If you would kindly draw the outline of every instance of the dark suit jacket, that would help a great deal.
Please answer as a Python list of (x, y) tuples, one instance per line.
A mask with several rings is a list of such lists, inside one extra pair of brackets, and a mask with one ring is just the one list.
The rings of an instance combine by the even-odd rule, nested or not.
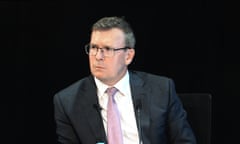
[[(137, 122), (139, 131), (144, 144), (165, 144), (169, 143), (174, 144), (196, 144), (195, 137), (186, 118), (186, 113), (176, 93), (174, 83), (170, 78), (148, 74), (144, 72), (133, 71), (129, 71), (131, 89)], [(78, 81), (65, 89), (62, 90), (54, 96), (54, 105), (56, 125), (56, 131), (58, 138), (57, 137), (59, 143), (68, 144), (94, 144), (98, 142), (103, 142), (107, 143), (106, 136), (100, 112), (96, 90), (96, 86), (93, 77), (90, 76)], [(136, 109), (140, 110), (140, 115), (137, 115)], [(139, 102), (141, 106), (139, 107)]]

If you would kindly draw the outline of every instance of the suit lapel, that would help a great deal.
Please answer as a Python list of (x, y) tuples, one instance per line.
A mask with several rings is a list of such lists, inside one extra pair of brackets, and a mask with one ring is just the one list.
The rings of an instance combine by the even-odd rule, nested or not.
[(85, 84), (89, 87), (85, 87), (82, 94), (83, 96), (83, 100), (81, 100), (81, 105), (83, 105), (83, 110), (84, 108), (86, 118), (90, 126), (90, 128), (96, 139), (96, 142), (102, 142), (106, 141), (106, 136), (103, 124), (103, 122), (100, 111), (101, 111), (100, 107), (99, 106), (96, 90), (96, 87), (93, 79), (90, 75), (89, 79), (90, 80), (86, 82), (89, 84)]
[[(150, 118), (149, 113), (150, 115), (149, 104), (149, 96), (146, 94), (150, 93), (150, 88), (145, 85), (144, 86), (144, 81), (135, 73), (134, 72), (130, 72), (130, 81), (131, 89), (133, 100), (134, 105), (135, 109), (135, 113), (138, 126), (138, 129), (141, 130), (142, 136), (141, 136), (145, 144), (151, 143), (150, 142), (148, 138), (150, 137), (148, 135), (150, 134), (149, 130), (150, 124)], [(140, 119), (137, 113), (137, 111), (138, 107), (140, 110)], [(140, 107), (139, 107), (139, 103), (142, 106)], [(139, 126), (139, 122), (140, 124), (140, 129)]]

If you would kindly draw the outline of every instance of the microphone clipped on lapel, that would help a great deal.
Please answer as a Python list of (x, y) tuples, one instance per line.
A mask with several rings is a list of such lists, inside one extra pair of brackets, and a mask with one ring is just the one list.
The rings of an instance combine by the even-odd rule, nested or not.
[[(105, 135), (103, 135), (99, 134), (101, 135), (96, 135), (96, 144), (106, 144), (105, 141), (106, 137), (105, 139)], [(102, 120), (102, 116), (101, 113), (102, 107), (98, 104), (100, 103), (96, 103), (92, 105), (94, 106), (93, 107), (97, 112), (101, 120)], [(101, 128), (104, 129), (104, 127)], [(101, 125), (100, 123), (99, 126)]]
[(96, 104), (93, 104), (93, 107), (99, 112), (101, 112), (102, 108), (98, 103), (94, 103)]
[(137, 120), (138, 128), (139, 140), (139, 144), (142, 144), (142, 134), (141, 121), (141, 117), (142, 103), (141, 99), (138, 99), (136, 100), (135, 109), (137, 113)]

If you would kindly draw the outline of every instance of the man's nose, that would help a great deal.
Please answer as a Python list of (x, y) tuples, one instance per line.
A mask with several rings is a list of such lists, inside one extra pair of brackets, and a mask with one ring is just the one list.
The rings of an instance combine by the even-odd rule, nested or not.
[(104, 51), (100, 48), (98, 48), (96, 54), (96, 58), (99, 59), (103, 59), (104, 57)]

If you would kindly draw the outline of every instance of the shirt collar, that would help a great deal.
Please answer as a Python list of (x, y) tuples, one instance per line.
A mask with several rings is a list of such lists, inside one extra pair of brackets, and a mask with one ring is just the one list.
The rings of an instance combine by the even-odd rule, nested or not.
[[(116, 87), (123, 96), (125, 95), (129, 95), (130, 90), (129, 83), (129, 72), (127, 71), (123, 78), (114, 85), (114, 87)], [(105, 92), (105, 91), (109, 86), (103, 83), (98, 79), (95, 76), (94, 79), (96, 83), (96, 85), (98, 89), (98, 96), (103, 96)]]

